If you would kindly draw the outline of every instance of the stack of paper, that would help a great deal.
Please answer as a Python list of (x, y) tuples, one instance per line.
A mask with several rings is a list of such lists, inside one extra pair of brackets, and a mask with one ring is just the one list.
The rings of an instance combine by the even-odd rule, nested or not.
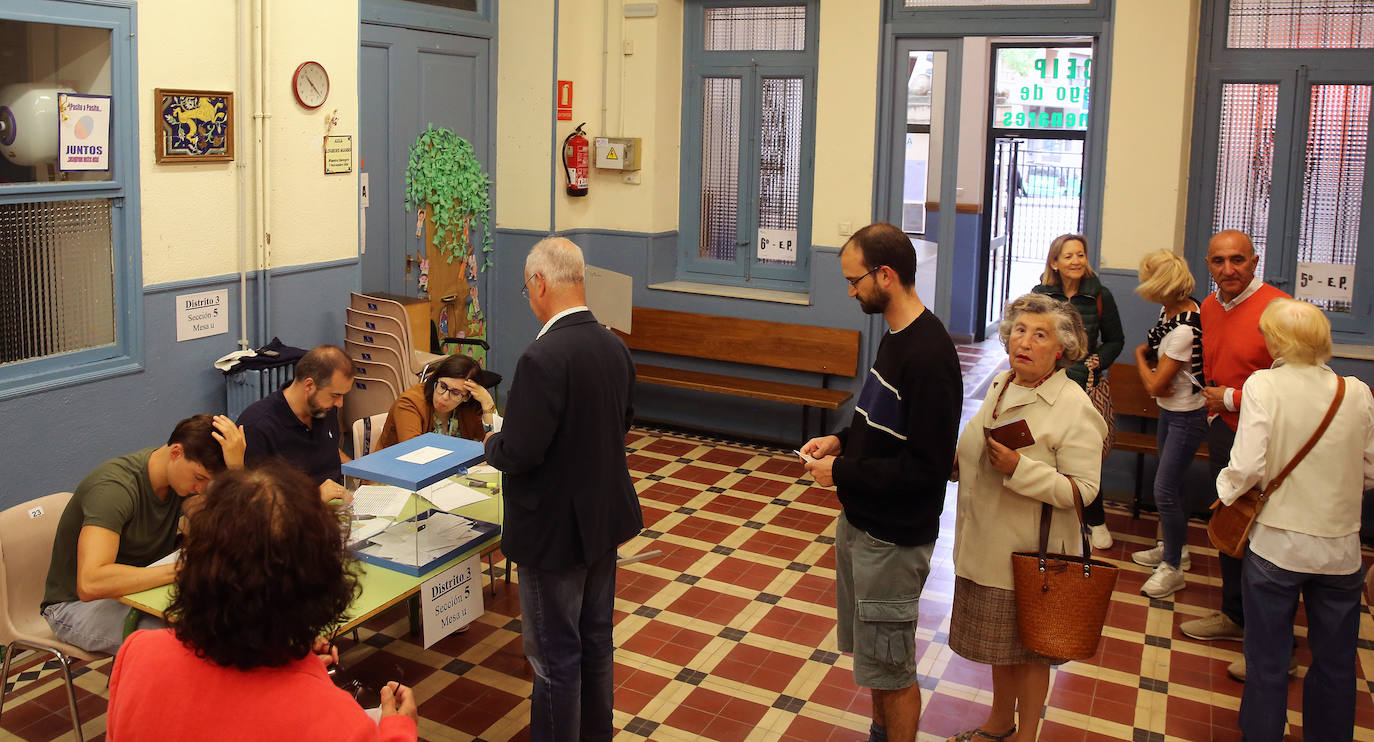
[(365, 485), (357, 488), (354, 495), (352, 506), (355, 515), (369, 515), (387, 518), (395, 518), (399, 516), (410, 498), (411, 493), (403, 488), (387, 485)]
[(414, 522), (397, 524), (392, 528), (371, 538), (371, 544), (361, 551), (366, 554), (401, 564), (416, 566), (426, 564), (459, 546), (479, 534), (469, 519), (447, 513), (437, 512), (419, 523), (418, 531)]

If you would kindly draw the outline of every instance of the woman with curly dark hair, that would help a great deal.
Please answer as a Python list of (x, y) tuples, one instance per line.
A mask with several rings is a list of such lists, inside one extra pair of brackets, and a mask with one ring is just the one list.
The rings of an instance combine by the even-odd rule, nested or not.
[(314, 484), (302, 474), (276, 463), (254, 469), (230, 472), (214, 480), (203, 509), (193, 516), (177, 574), (174, 597), (166, 612), (172, 629), (132, 633), (118, 653), (111, 678), (108, 726), (109, 739), (290, 740), (417, 740), (415, 700), (410, 689), (392, 682), (381, 691), (382, 721), (375, 725), (352, 697), (332, 684), (326, 671), (328, 643), (320, 638), (334, 626), (358, 592), (356, 568), (346, 552), (337, 516), (317, 496)]

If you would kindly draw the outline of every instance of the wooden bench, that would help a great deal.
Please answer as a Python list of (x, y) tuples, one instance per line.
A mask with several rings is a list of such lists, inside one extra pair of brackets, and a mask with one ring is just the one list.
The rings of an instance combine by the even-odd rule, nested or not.
[(851, 391), (828, 388), (830, 376), (854, 377), (858, 370), (860, 331), (820, 327), (637, 307), (632, 307), (632, 333), (618, 333), (631, 350), (675, 356), (723, 361), (744, 365), (819, 373), (820, 386), (814, 386), (636, 363), (637, 380), (645, 383), (801, 405), (803, 441), (808, 438), (808, 408), (821, 410), (821, 430), (826, 430), (826, 411), (840, 408), (852, 395)]
[[(1155, 432), (1146, 432), (1148, 419), (1158, 420), (1160, 412), (1157, 402), (1146, 392), (1135, 365), (1131, 363), (1114, 363), (1109, 372), (1113, 415), (1134, 417), (1139, 420), (1139, 431), (1127, 431), (1118, 426), (1112, 450), (1136, 453), (1135, 484), (1132, 511), (1133, 518), (1138, 517), (1143, 501), (1144, 455), (1159, 455), (1157, 439)], [(1194, 458), (1208, 460), (1208, 444), (1203, 440)]]

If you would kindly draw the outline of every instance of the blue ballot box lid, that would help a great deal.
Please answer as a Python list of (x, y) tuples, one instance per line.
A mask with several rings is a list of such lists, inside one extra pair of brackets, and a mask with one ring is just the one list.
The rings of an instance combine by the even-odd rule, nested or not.
[[(430, 432), (342, 464), (342, 474), (413, 490), (418, 490), (456, 473), (462, 473), (470, 466), (483, 461), (485, 454), (484, 445), (480, 442)], [(420, 464), (402, 459), (427, 451), (425, 458), (432, 459)]]

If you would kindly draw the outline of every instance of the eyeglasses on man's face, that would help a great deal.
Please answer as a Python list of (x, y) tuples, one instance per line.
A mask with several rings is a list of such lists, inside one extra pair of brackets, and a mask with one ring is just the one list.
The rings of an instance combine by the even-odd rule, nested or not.
[(526, 277), (522, 284), (521, 293), (522, 297), (528, 300), (529, 298), (529, 292), (530, 288), (529, 283), (532, 279), (540, 275), (536, 273), (533, 273)]
[(851, 278), (846, 276), (845, 279), (853, 288), (857, 288), (858, 284), (865, 278), (872, 275), (886, 266), (879, 265), (859, 277)]

